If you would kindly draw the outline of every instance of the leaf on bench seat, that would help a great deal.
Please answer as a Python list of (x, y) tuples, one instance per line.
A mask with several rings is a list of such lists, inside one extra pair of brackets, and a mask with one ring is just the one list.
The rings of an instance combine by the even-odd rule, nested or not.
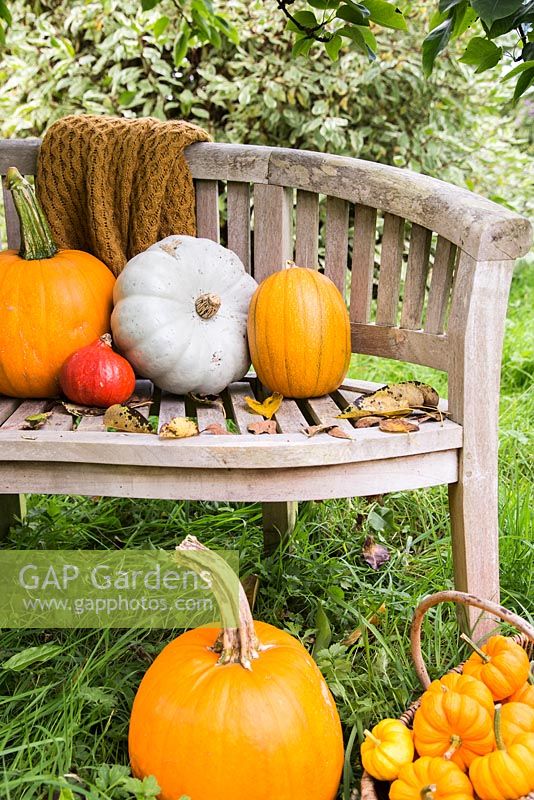
[(199, 434), (198, 426), (196, 421), (188, 417), (175, 417), (162, 426), (159, 433), (160, 438), (167, 439), (175, 439), (190, 438)]
[(275, 420), (265, 420), (255, 423), (251, 423), (247, 426), (247, 430), (254, 435), (269, 434), (269, 435), (277, 433), (277, 426)]
[(115, 404), (107, 409), (104, 415), (104, 423), (105, 427), (114, 429), (114, 431), (136, 433), (155, 433), (149, 421), (138, 411), (125, 405)]
[(398, 418), (396, 419), (384, 419), (380, 421), (379, 427), (381, 431), (392, 433), (407, 433), (414, 432), (419, 430), (419, 425), (405, 418)]
[(275, 392), (261, 403), (248, 395), (244, 398), (247, 405), (253, 412), (260, 415), (269, 420), (274, 416), (281, 406), (284, 397), (279, 393)]
[(302, 428), (302, 433), (310, 438), (318, 434), (325, 433), (335, 438), (351, 439), (351, 436), (337, 425), (325, 423), (327, 424), (323, 424), (313, 425)]

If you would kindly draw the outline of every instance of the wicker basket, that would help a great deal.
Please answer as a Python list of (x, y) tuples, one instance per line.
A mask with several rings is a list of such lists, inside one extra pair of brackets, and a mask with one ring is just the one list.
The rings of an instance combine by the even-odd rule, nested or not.
[[(534, 629), (531, 625), (503, 607), (489, 601), (483, 601), (471, 595), (455, 591), (444, 591), (432, 595), (424, 599), (415, 611), (411, 631), (411, 650), (416, 672), (425, 690), (431, 682), (423, 660), (421, 650), (421, 628), (424, 615), (429, 608), (442, 602), (449, 601), (479, 608), (492, 614), (516, 627), (520, 633), (514, 638), (527, 652), (530, 658), (534, 658)], [(365, 770), (361, 782), (361, 800), (388, 800), (389, 783), (376, 781)], [(421, 701), (417, 699), (399, 718), (407, 727), (411, 728), (415, 713), (419, 707)], [(460, 673), (464, 670), (462, 663), (450, 671)], [(534, 800), (534, 792), (528, 795), (517, 800)]]

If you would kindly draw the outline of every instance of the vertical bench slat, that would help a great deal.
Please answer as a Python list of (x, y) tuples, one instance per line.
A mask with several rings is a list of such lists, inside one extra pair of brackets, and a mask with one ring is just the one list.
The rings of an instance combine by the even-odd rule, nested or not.
[(247, 428), (249, 424), (256, 422), (261, 418), (250, 410), (245, 401), (245, 396), (254, 397), (251, 384), (246, 381), (232, 383), (228, 388), (228, 392), (233, 410), (233, 416), (241, 434), (248, 434)]
[(302, 190), (298, 190), (296, 205), (296, 245), (295, 261), (298, 266), (313, 268), (318, 268), (319, 217), (319, 197), (317, 193)]
[(250, 187), (248, 183), (234, 182), (228, 182), (227, 186), (228, 242), (228, 248), (238, 255), (244, 265), (247, 272), (251, 273), (250, 223), (251, 210), (250, 205)]
[(437, 242), (435, 255), (433, 264), (426, 319), (424, 329), (426, 333), (439, 334), (443, 333), (446, 312), (452, 283), (457, 250), (456, 246), (439, 235)]
[(6, 178), (2, 175), (2, 189), (4, 205), (4, 212), (6, 221), (7, 239), (8, 248), (18, 250), (20, 247), (20, 231), (18, 218), (13, 201), (11, 193), (6, 186)]
[(370, 322), (370, 312), (372, 296), (374, 267), (374, 260), (376, 237), (376, 223), (377, 213), (376, 209), (365, 206), (357, 205), (355, 209), (354, 235), (351, 280), (350, 311), (351, 322), (366, 323)]
[(340, 412), (340, 410), (336, 403), (331, 396), (326, 395), (321, 397), (313, 398), (306, 401), (306, 404), (310, 411), (310, 413), (316, 424), (322, 424), (335, 425), (348, 434), (352, 433), (353, 427), (350, 421), (346, 419), (336, 419)]
[(345, 285), (347, 265), (348, 237), (349, 205), (347, 201), (334, 197), (328, 196), (327, 201), (326, 218), (325, 273), (335, 284), (343, 296), (345, 295)]
[(20, 399), (5, 397), (0, 397), (0, 425), (4, 423), (16, 410), (21, 403)]
[(258, 283), (273, 272), (284, 267), (286, 261), (292, 258), (293, 251), (292, 244), (292, 216), (293, 190), (283, 187), (264, 184), (254, 184), (254, 277)]
[(413, 223), (411, 233), (407, 272), (405, 284), (400, 327), (417, 331), (421, 327), (423, 308), (426, 288), (432, 232), (428, 229)]
[(219, 210), (218, 201), (218, 182), (214, 180), (198, 180), (195, 182), (196, 198), (196, 208), (197, 236), (200, 238), (208, 238), (219, 243), (220, 235)]
[(174, 395), (164, 392), (162, 392), (160, 404), (158, 427), (158, 433), (161, 429), (161, 427), (175, 417), (182, 417), (186, 416), (185, 401), (183, 397)]
[(399, 302), (402, 258), (404, 243), (404, 220), (387, 212), (384, 216), (384, 224), (381, 254), (378, 293), (376, 324), (381, 325), (395, 326), (397, 322), (397, 314)]

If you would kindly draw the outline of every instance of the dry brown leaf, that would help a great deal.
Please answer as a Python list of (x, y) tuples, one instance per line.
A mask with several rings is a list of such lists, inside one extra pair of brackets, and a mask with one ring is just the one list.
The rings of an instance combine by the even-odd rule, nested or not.
[(213, 435), (231, 435), (230, 431), (228, 430), (226, 426), (219, 423), (211, 423), (202, 430), (201, 433), (207, 433)]
[[(360, 627), (356, 627), (342, 642), (343, 645), (350, 646), (354, 645), (361, 637), (363, 633), (363, 629)], [(380, 622), (380, 618), (386, 611), (386, 607), (383, 603), (369, 619), (369, 623), (376, 626)]]
[(339, 438), (351, 440), (352, 436), (338, 426), (332, 426), (327, 432), (328, 435), (335, 438)]
[(331, 430), (335, 426), (332, 424), (319, 424), (317, 425), (313, 425), (301, 428), (301, 432), (309, 438), (310, 438), (320, 433), (325, 433)]
[(276, 392), (262, 402), (260, 402), (251, 397), (247, 396), (245, 397), (245, 401), (248, 407), (255, 413), (260, 415), (269, 420), (274, 416), (282, 404), (283, 396), (279, 393)]
[(101, 416), (105, 414), (106, 409), (104, 408), (85, 406), (75, 404), (64, 401), (61, 404), (68, 413), (75, 417), (82, 416)]
[(367, 428), (375, 426), (378, 426), (380, 422), (383, 418), (378, 416), (366, 416), (356, 421), (355, 426), (357, 428)]
[(179, 439), (197, 436), (199, 432), (196, 421), (187, 417), (174, 417), (167, 423), (162, 426), (159, 433), (160, 438), (167, 439)]
[(255, 423), (251, 423), (247, 426), (247, 430), (251, 433), (255, 435), (268, 434), (276, 434), (277, 432), (276, 422), (273, 420), (266, 420), (259, 422)]
[[(404, 407), (394, 407), (389, 410), (376, 408), (374, 409), (366, 409), (356, 408), (353, 406), (349, 406), (344, 412), (336, 417), (342, 419), (354, 419), (359, 420), (371, 416), (391, 417), (404, 416), (411, 413), (411, 409)], [(395, 401), (391, 401), (393, 405)]]
[(419, 425), (403, 417), (403, 418), (381, 420), (379, 427), (381, 431), (393, 433), (408, 433), (420, 430), (419, 429)]
[(376, 543), (373, 537), (370, 535), (366, 537), (362, 551), (362, 555), (367, 564), (377, 571), (382, 565), (390, 560), (390, 554), (388, 550), (385, 546)]
[(43, 427), (47, 420), (50, 416), (52, 412), (48, 411), (49, 412), (42, 412), (31, 415), (25, 417), (25, 424), (20, 428), (23, 430), (37, 430)]
[(105, 412), (103, 421), (105, 426), (121, 432), (142, 433), (152, 433), (154, 432), (148, 420), (138, 411), (125, 405), (116, 404), (109, 407)]

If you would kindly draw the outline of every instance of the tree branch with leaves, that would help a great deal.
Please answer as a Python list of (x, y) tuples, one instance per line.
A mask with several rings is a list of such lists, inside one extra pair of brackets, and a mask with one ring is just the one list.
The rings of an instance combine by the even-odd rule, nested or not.
[[(436, 60), (449, 44), (459, 39), (467, 39), (460, 61), (473, 67), (477, 74), (494, 68), (501, 62), (516, 65), (501, 79), (507, 81), (515, 78), (514, 102), (534, 84), (534, 0), (436, 0), (436, 9), (430, 23), (430, 31), (422, 43), (422, 66), (426, 77), (431, 75)], [(377, 59), (378, 46), (374, 32), (381, 28), (390, 28), (401, 32), (407, 30), (407, 21), (401, 9), (387, 0), (266, 0), (286, 18), (286, 29), (293, 34), (293, 56), (307, 56), (313, 47), (322, 46), (333, 61), (337, 60), (342, 49), (347, 46), (358, 48), (367, 59)], [(238, 32), (215, 7), (212, 0), (173, 0), (180, 19), (174, 50), (174, 60), (177, 67), (185, 59), (191, 47), (207, 42), (218, 48), (225, 38), (237, 44), (239, 40)], [(6, 42), (6, 32), (12, 22), (7, 0), (0, 0), (0, 46)], [(140, 0), (143, 10), (148, 11), (159, 5), (162, 0)], [(172, 21), (167, 17), (162, 17), (166, 26)]]

